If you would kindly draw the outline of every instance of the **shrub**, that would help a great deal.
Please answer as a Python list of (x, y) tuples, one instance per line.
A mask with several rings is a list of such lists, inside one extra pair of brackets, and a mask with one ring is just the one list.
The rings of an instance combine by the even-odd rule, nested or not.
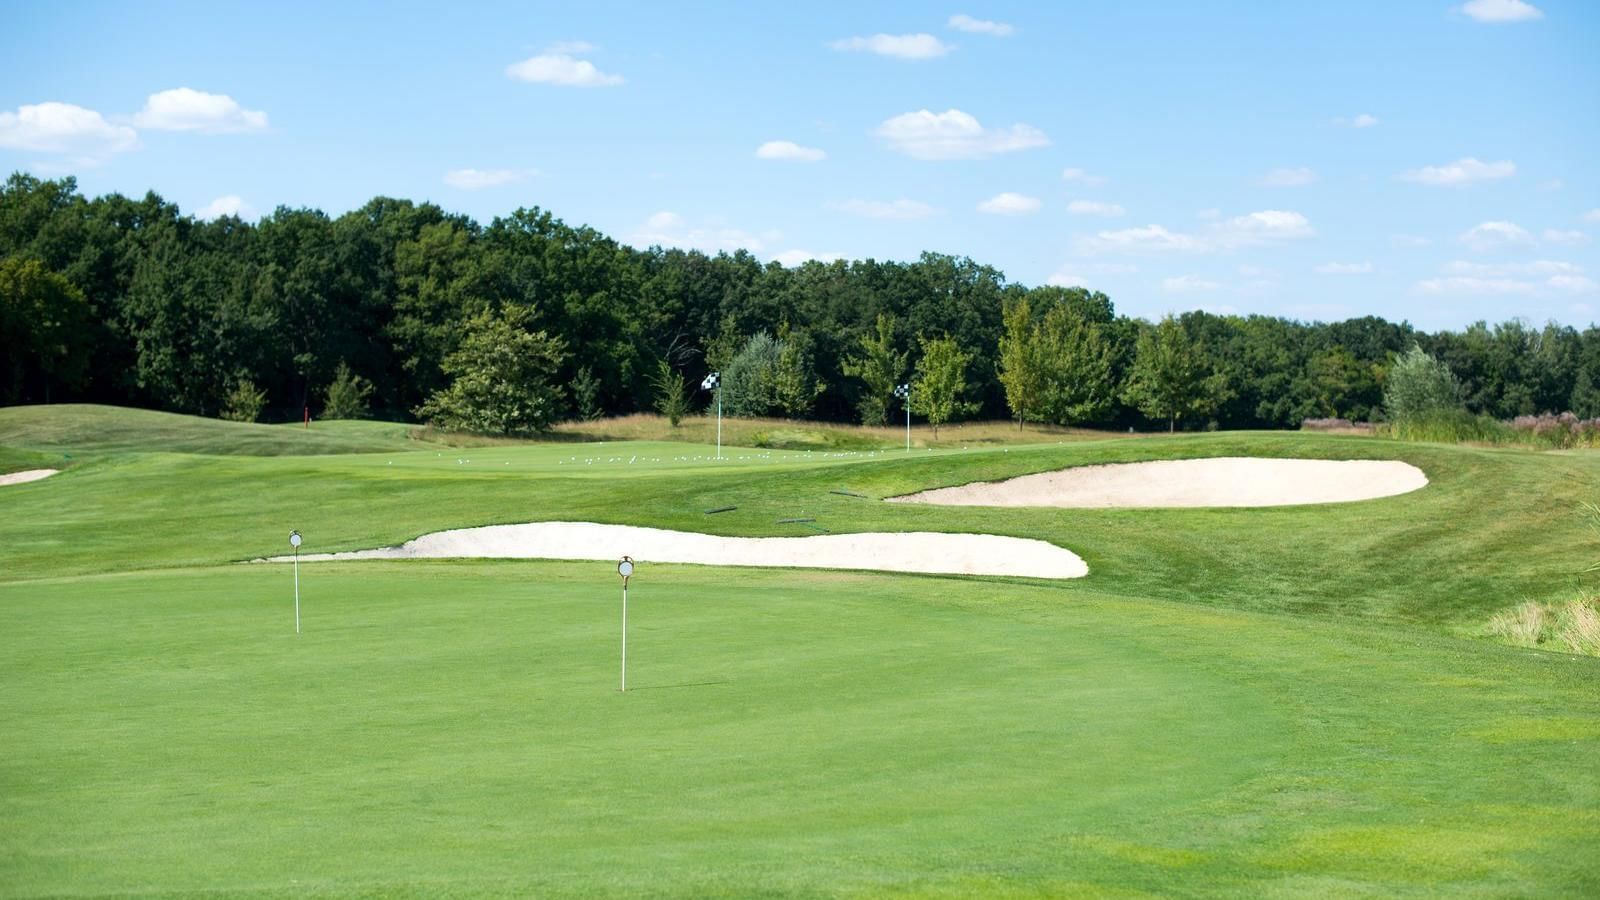
[(655, 409), (667, 419), (672, 427), (678, 427), (683, 417), (688, 412), (689, 400), (684, 379), (665, 358), (658, 362), (656, 370), (652, 378), (652, 383), (655, 393)]
[(368, 401), (373, 389), (371, 383), (353, 373), (345, 363), (341, 362), (337, 369), (333, 380), (326, 389), (323, 417), (327, 419), (361, 419), (369, 416)]
[(501, 314), (484, 312), (470, 321), (459, 349), (444, 359), (443, 370), (454, 377), (448, 388), (436, 392), (416, 411), (419, 416), (442, 429), (487, 434), (522, 434), (546, 430), (562, 407), (562, 389), (553, 381), (566, 355), (562, 341), (543, 332), (528, 330), (534, 314), (528, 309), (508, 309)]
[(1398, 358), (1390, 368), (1386, 376), (1384, 392), (1384, 405), (1390, 420), (1399, 423), (1429, 418), (1464, 410), (1462, 386), (1447, 365), (1428, 354), (1417, 345), (1413, 345), (1412, 349)]
[(221, 415), (224, 419), (242, 422), (258, 422), (266, 404), (266, 393), (259, 389), (250, 380), (244, 380), (237, 383), (227, 396)]
[(600, 383), (589, 367), (580, 367), (577, 372), (572, 383), (574, 397), (578, 418), (584, 421), (595, 421), (605, 414), (599, 399)]

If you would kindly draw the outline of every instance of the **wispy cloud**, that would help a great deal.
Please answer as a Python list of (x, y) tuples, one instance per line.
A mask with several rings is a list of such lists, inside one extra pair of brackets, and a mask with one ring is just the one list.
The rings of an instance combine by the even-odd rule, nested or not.
[(1331, 262), (1316, 266), (1315, 271), (1320, 274), (1331, 275), (1354, 275), (1369, 274), (1374, 270), (1371, 262), (1347, 263), (1335, 263)]
[(839, 252), (817, 252), (799, 249), (792, 249), (772, 255), (772, 259), (787, 268), (793, 268), (809, 261), (832, 262), (844, 258), (844, 254)]
[(891, 148), (913, 158), (931, 160), (978, 159), (999, 154), (1048, 146), (1050, 142), (1041, 130), (1025, 124), (1015, 124), (1007, 128), (986, 128), (973, 116), (958, 109), (937, 113), (925, 109), (899, 115), (884, 121), (874, 133), (887, 141)]
[(758, 147), (755, 153), (757, 158), (771, 160), (810, 162), (820, 161), (826, 158), (826, 152), (818, 148), (803, 146), (791, 141), (780, 140), (765, 142)]
[(1472, 157), (1466, 157), (1451, 163), (1438, 166), (1427, 166), (1402, 173), (1399, 177), (1403, 180), (1433, 186), (1462, 186), (1482, 181), (1496, 180), (1514, 176), (1517, 170), (1515, 163), (1511, 161), (1484, 162)]
[(1490, 252), (1509, 248), (1534, 246), (1536, 242), (1532, 235), (1522, 227), (1507, 221), (1487, 221), (1477, 225), (1460, 235), (1458, 240), (1476, 252)]
[(1269, 187), (1295, 187), (1308, 185), (1317, 181), (1317, 175), (1312, 169), (1305, 167), (1296, 168), (1278, 168), (1270, 171), (1258, 179), (1257, 183), (1262, 186)]
[(925, 60), (941, 57), (955, 48), (933, 35), (924, 33), (893, 35), (879, 33), (869, 36), (856, 36), (833, 41), (830, 45), (834, 50), (852, 52), (866, 52), (878, 55), (905, 60)]
[(1333, 120), (1333, 124), (1340, 127), (1346, 127), (1356, 129), (1364, 129), (1374, 127), (1381, 123), (1377, 117), (1366, 113), (1362, 113), (1352, 117), (1338, 117)]
[(860, 217), (884, 220), (911, 220), (927, 218), (937, 214), (938, 210), (929, 204), (904, 198), (900, 198), (892, 201), (851, 199), (829, 205), (836, 210)]
[(718, 226), (693, 224), (677, 213), (670, 211), (660, 211), (650, 216), (642, 226), (628, 235), (627, 240), (635, 246), (660, 246), (699, 250), (709, 254), (747, 250), (753, 253), (762, 253), (783, 235), (777, 229), (753, 233), (741, 229)]
[(1101, 185), (1107, 180), (1103, 177), (1089, 174), (1082, 168), (1071, 167), (1062, 170), (1062, 180), (1071, 183), (1079, 183), (1091, 187)]
[(1185, 274), (1180, 276), (1164, 278), (1161, 284), (1162, 289), (1169, 293), (1189, 293), (1214, 291), (1222, 287), (1221, 283), (1203, 277), (1195, 274)]
[(1041, 199), (1012, 192), (1004, 192), (979, 203), (977, 207), (979, 212), (994, 215), (1019, 215), (1035, 213), (1042, 207)]
[(1119, 204), (1107, 202), (1079, 199), (1070, 201), (1068, 205), (1068, 213), (1074, 215), (1079, 215), (1109, 217), (1118, 217), (1125, 214), (1125, 209)]
[(1539, 20), (1543, 18), (1542, 11), (1524, 0), (1470, 0), (1457, 8), (1457, 11), (1479, 22), (1488, 23), (1507, 23)]
[(590, 61), (577, 58), (578, 54), (588, 53), (595, 48), (589, 43), (574, 41), (554, 44), (538, 55), (507, 66), (505, 72), (508, 77), (526, 82), (569, 87), (610, 87), (626, 83), (623, 76), (603, 72)]
[(970, 33), (986, 34), (998, 37), (1006, 37), (1011, 35), (1016, 31), (1012, 25), (995, 21), (978, 19), (965, 14), (951, 15), (947, 23), (948, 28)]
[(536, 174), (536, 170), (526, 169), (487, 169), (464, 168), (452, 170), (446, 173), (442, 181), (449, 186), (464, 190), (478, 190), (520, 182)]
[(1212, 223), (1195, 233), (1175, 232), (1158, 224), (1113, 231), (1101, 231), (1089, 237), (1081, 237), (1074, 243), (1081, 254), (1122, 253), (1126, 254), (1205, 253), (1276, 244), (1312, 237), (1315, 232), (1308, 219), (1301, 213), (1283, 210), (1264, 210)]

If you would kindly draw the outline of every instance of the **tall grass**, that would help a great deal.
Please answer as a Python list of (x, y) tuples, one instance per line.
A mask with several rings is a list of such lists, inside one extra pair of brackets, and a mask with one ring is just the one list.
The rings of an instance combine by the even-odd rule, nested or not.
[[(1485, 630), (1487, 636), (1515, 646), (1538, 648), (1600, 657), (1600, 596), (1586, 589), (1577, 598), (1565, 601), (1543, 602), (1530, 601), (1492, 616)], [(1582, 506), (1582, 514), (1600, 544), (1600, 506), (1586, 501)], [(1600, 560), (1584, 569), (1585, 574), (1600, 572)]]
[(1510, 421), (1501, 421), (1486, 415), (1475, 415), (1464, 410), (1448, 410), (1435, 412), (1379, 425), (1377, 431), (1378, 435), (1406, 441), (1526, 446), (1545, 449), (1600, 448), (1600, 418), (1582, 419), (1571, 413), (1520, 416)]

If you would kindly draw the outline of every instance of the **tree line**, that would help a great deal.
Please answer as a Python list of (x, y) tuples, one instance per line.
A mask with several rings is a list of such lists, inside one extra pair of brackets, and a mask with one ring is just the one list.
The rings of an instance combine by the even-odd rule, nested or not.
[(1561, 411), (1600, 417), (1600, 329), (1508, 322), (1430, 333), (1372, 316), (1330, 323), (1191, 312), (1155, 323), (1117, 314), (1109, 296), (1086, 289), (1023, 285), (972, 259), (926, 252), (914, 261), (843, 260), (786, 267), (738, 253), (631, 247), (536, 208), (522, 208), (483, 225), (432, 204), (380, 197), (342, 216), (282, 207), (253, 224), (231, 216), (200, 222), (157, 195), (83, 197), (72, 177), (52, 180), (14, 173), (0, 192), (0, 403), (99, 402), (249, 419), (368, 415), (483, 431), (531, 431), (558, 420), (658, 409), (676, 419), (708, 402), (699, 385), (707, 371), (720, 370), (727, 413), (881, 423), (901, 409), (894, 388), (910, 381), (914, 411), (939, 424), (968, 416), (1090, 426), (1285, 428), (1308, 418), (1381, 419), (1386, 376), (1402, 355), (1417, 346), (1449, 368), (1470, 413), (1501, 418)]

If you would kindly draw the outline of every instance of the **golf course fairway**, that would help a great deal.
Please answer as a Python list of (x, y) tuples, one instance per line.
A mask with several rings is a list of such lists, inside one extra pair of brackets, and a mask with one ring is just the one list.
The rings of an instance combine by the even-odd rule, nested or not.
[[(0, 488), (0, 895), (410, 896), (655, 894), (669, 896), (1595, 895), (1600, 885), (1600, 658), (1505, 646), (1482, 637), (1489, 617), (1518, 603), (1575, 597), (1600, 552), (1578, 505), (1600, 495), (1600, 455), (1484, 449), (1290, 433), (1221, 433), (948, 451), (821, 453), (706, 447), (666, 442), (509, 444), (465, 449), (415, 441), (400, 426), (340, 422), (293, 430), (79, 406), (49, 417), (0, 408), (0, 473), (58, 467), (55, 477)], [(305, 553), (392, 546), (435, 530), (571, 519), (748, 537), (801, 536), (800, 517), (832, 533), (922, 531), (1008, 535), (1052, 542), (1084, 557), (1089, 577), (1064, 580), (642, 564), (629, 585), (628, 692), (617, 692), (620, 582), (611, 564), (522, 560), (377, 560), (300, 564), (303, 633), (295, 635), (291, 567), (241, 563), (286, 552), (290, 528), (305, 534)], [(1005, 509), (880, 503), (885, 497), (1084, 465), (1229, 456), (1404, 460), (1428, 474), (1416, 492), (1357, 503), (1253, 509)]]

